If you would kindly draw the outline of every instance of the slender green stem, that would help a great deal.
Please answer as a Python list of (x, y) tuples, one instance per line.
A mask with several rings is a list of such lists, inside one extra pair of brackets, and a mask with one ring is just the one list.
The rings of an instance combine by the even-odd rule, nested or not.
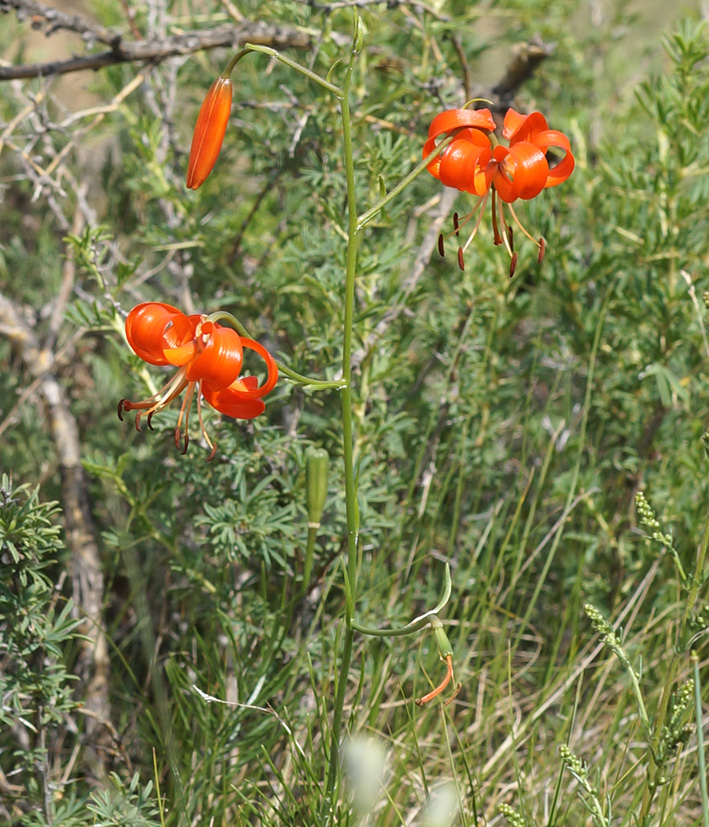
[(230, 77), (237, 63), (247, 54), (251, 52), (260, 52), (275, 58), (280, 62), (298, 72), (324, 88), (342, 101), (345, 92), (338, 87), (321, 77), (314, 72), (268, 46), (246, 43), (231, 59), (220, 76), (226, 79)]
[(704, 570), (706, 563), (707, 552), (709, 548), (709, 519), (707, 519), (701, 543), (698, 552), (695, 567), (691, 581), (687, 602), (684, 609), (681, 632), (680, 645), (686, 645), (686, 629), (695, 607), (700, 589), (704, 581)]
[(362, 634), (375, 637), (395, 637), (404, 636), (415, 633), (430, 625), (432, 616), (428, 615), (400, 628), (396, 628), (380, 629), (359, 624), (355, 621), (351, 621), (351, 625), (352, 629)]
[(388, 629), (380, 629), (363, 625), (351, 620), (351, 626), (356, 632), (376, 637), (391, 637), (404, 636), (418, 631), (429, 625), (433, 627), (441, 625), (437, 615), (447, 604), (450, 598), (452, 587), (450, 572), (450, 567), (446, 562), (444, 589), (443, 595), (436, 606), (422, 615), (416, 618), (404, 627)]
[[(324, 389), (339, 389), (343, 386), (341, 381), (328, 381), (320, 380), (305, 376), (289, 368), (284, 364), (280, 362), (276, 362), (280, 373), (299, 384), (319, 390)], [(216, 322), (223, 319), (228, 321), (241, 336), (247, 338), (252, 338), (246, 329), (233, 314), (227, 311), (219, 310), (209, 315), (208, 319), (213, 322)]]
[[(352, 598), (351, 605), (355, 606), (357, 590), (357, 549), (358, 515), (354, 470), (354, 446), (352, 416), (352, 368), (351, 361), (352, 349), (357, 251), (360, 237), (357, 222), (354, 167), (349, 102), (349, 95), (354, 65), (361, 43), (361, 25), (355, 11), (355, 30), (352, 50), (345, 74), (341, 104), (344, 158), (347, 192), (348, 222), (348, 237), (346, 259), (343, 343), (342, 369), (343, 383), (341, 394), (347, 535), (347, 577)], [(343, 713), (354, 635), (351, 612), (348, 608), (346, 619), (347, 628), (337, 678), (337, 688), (333, 713), (332, 734), (326, 790), (326, 803), (331, 803), (337, 777)]]
[(309, 525), (303, 574), (303, 578), (301, 586), (301, 595), (305, 594), (308, 588), (312, 571), (315, 545), (319, 526), (313, 525)]
[(707, 773), (703, 734), (703, 712), (698, 655), (692, 651), (691, 658), (694, 674), (694, 684), (697, 744), (697, 750), (700, 786), (702, 801), (702, 814), (704, 827), (709, 827), (709, 794), (707, 790)]
[(360, 230), (370, 221), (390, 202), (395, 198), (424, 171), (427, 167), (455, 138), (460, 130), (458, 129), (447, 137), (406, 176), (389, 192), (378, 202), (372, 207), (358, 217), (356, 224), (357, 230)]
[(283, 373), (286, 377), (299, 384), (316, 390), (335, 389), (342, 389), (342, 381), (331, 381), (317, 380), (303, 375), (289, 368), (281, 362), (277, 362), (279, 372)]

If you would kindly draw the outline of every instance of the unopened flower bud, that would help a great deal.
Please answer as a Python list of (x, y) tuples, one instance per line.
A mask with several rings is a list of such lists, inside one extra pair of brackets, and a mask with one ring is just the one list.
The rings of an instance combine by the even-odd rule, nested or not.
[(220, 76), (212, 84), (201, 106), (193, 134), (189, 160), (186, 184), (189, 189), (196, 189), (202, 185), (211, 172), (219, 154), (223, 141), (231, 111), (232, 99), (232, 79)]

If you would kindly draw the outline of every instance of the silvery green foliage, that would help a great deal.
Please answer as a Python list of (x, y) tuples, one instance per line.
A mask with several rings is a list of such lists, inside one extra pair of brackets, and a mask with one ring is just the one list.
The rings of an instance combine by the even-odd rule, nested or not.
[(72, 617), (72, 602), (63, 598), (56, 589), (49, 572), (63, 551), (58, 526), (52, 520), (57, 511), (56, 503), (40, 503), (37, 492), (26, 486), (13, 487), (10, 479), (4, 475), (0, 481), (0, 661), (2, 665), (0, 672), (0, 722), (3, 726), (0, 738), (0, 760), (3, 770), (17, 787), (26, 789), (22, 807), (30, 807), (36, 796), (51, 801), (45, 764), (52, 731), (75, 706), (72, 696), (73, 682), (65, 663), (66, 646), (74, 640), (79, 619)]
[(152, 782), (148, 782), (144, 788), (140, 789), (138, 773), (134, 774), (127, 788), (116, 773), (112, 773), (110, 779), (112, 788), (93, 794), (86, 808), (95, 815), (94, 827), (144, 827), (157, 827), (160, 823), (156, 818), (158, 811), (152, 796)]

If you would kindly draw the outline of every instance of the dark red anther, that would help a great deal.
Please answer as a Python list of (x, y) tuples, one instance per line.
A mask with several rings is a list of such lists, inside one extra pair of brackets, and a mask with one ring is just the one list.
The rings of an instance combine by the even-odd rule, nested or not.
[(454, 233), (455, 231), (456, 236), (458, 236), (459, 232), (459, 217), (457, 212), (454, 212), (453, 217)]
[(514, 234), (512, 226), (508, 225), (507, 226), (508, 240), (511, 251), (514, 251)]
[(174, 444), (176, 449), (180, 448), (181, 439), (180, 438), (181, 434), (179, 426), (174, 428)]
[(540, 236), (539, 247), (540, 247), (538, 257), (538, 263), (541, 263), (544, 257), (546, 244), (544, 238)]
[(457, 254), (458, 261), (458, 265), (462, 272), (463, 270), (464, 272), (464, 262), (463, 251), (462, 247), (458, 247), (458, 256)]
[(186, 432), (184, 436), (184, 447), (181, 453), (184, 456), (187, 452), (189, 444), (189, 436), (187, 432)]
[[(143, 413), (139, 411), (136, 415), (135, 420), (135, 429), (139, 432), (141, 432), (140, 423), (140, 419)], [(128, 408), (125, 409), (128, 410)]]
[(511, 279), (514, 275), (516, 268), (518, 259), (518, 255), (515, 251), (512, 255), (511, 259), (509, 275)]
[(217, 445), (215, 442), (210, 453), (206, 461), (209, 462), (215, 457), (217, 449)]
[(444, 242), (444, 237), (442, 233), (440, 233), (438, 239), (438, 251), (441, 257), (445, 257)]
[(123, 416), (124, 404), (126, 401), (125, 399), (121, 399), (118, 403), (117, 410), (117, 414), (120, 421), (124, 421)]
[(156, 411), (151, 411), (147, 416), (147, 422), (148, 428), (151, 430), (155, 430), (152, 426), (151, 421), (152, 417), (155, 412)]

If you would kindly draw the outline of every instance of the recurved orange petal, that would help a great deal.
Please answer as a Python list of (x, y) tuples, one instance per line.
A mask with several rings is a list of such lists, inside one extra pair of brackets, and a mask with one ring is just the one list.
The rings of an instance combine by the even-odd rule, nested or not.
[(209, 404), (221, 413), (232, 418), (243, 419), (252, 419), (262, 414), (265, 410), (265, 403), (260, 399), (251, 399), (229, 388), (216, 390), (207, 385), (203, 384), (202, 388), (203, 396)]
[(469, 129), (462, 132), (456, 138), (441, 154), (436, 160), (438, 164), (437, 172), (432, 173), (445, 185), (480, 196), (484, 195), (490, 184), (485, 172), (488, 163), (492, 155), (489, 137), (478, 130)]
[(261, 398), (273, 389), (278, 377), (278, 370), (274, 359), (262, 345), (252, 340), (243, 338), (242, 347), (256, 351), (266, 361), (267, 375), (265, 382), (259, 387), (256, 376), (248, 376), (235, 380), (229, 387), (220, 389), (206, 380), (202, 383), (202, 391), (205, 398), (210, 405), (225, 415), (236, 418), (252, 418), (261, 414), (265, 410), (265, 406)]
[(544, 154), (539, 148), (528, 142), (520, 142), (509, 148), (500, 146), (496, 147), (493, 154), (495, 159), (499, 164), (498, 173), (494, 181), (494, 188), (503, 202), (511, 203), (519, 198), (527, 200), (535, 197), (544, 188), (549, 168)]
[(189, 325), (186, 324), (187, 318), (180, 310), (168, 304), (155, 302), (146, 302), (138, 305), (131, 310), (127, 317), (125, 325), (126, 337), (131, 347), (139, 357), (150, 364), (159, 365), (166, 365), (170, 363), (164, 356), (164, 350), (166, 346), (182, 344), (185, 335), (189, 335)]
[(191, 381), (203, 380), (209, 383), (213, 388), (222, 389), (227, 387), (238, 378), (243, 360), (242, 339), (234, 329), (222, 326), (210, 321), (206, 321), (201, 324), (198, 334), (198, 341), (204, 341), (194, 358), (190, 361), (186, 374), (186, 378)]
[(458, 128), (465, 127), (494, 131), (495, 125), (490, 110), (486, 109), (473, 110), (469, 109), (453, 109), (442, 112), (434, 118), (429, 127), (428, 138), (434, 138)]
[(539, 112), (534, 112), (528, 115), (523, 115), (510, 108), (505, 116), (503, 126), (503, 137), (509, 140), (510, 146), (520, 141), (527, 141), (535, 143), (533, 137), (536, 133), (544, 130), (548, 130), (548, 124), (544, 116)]
[(536, 133), (533, 137), (532, 143), (545, 153), (551, 147), (560, 149), (565, 152), (564, 158), (555, 166), (549, 170), (545, 188), (556, 186), (567, 180), (575, 168), (575, 161), (568, 138), (564, 133), (554, 130), (546, 130)]

